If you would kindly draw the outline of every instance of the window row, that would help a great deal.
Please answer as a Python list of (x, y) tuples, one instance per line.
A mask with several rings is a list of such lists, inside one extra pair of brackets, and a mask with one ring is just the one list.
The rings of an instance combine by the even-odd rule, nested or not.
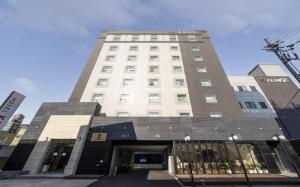
[[(254, 102), (252, 102), (248, 101), (250, 102), (245, 102), (245, 105), (247, 109), (258, 109), (257, 104)], [(268, 109), (268, 107), (266, 103), (264, 102), (258, 102), (258, 106), (259, 105), (261, 109)], [(242, 109), (243, 108), (244, 108), (241, 102), (239, 102), (239, 103)]]
[[(151, 112), (147, 112), (147, 116), (150, 117), (161, 117), (160, 112), (156, 111), (149, 111)], [(220, 118), (222, 117), (222, 113), (218, 112), (210, 112), (210, 117), (215, 118)], [(125, 112), (126, 111), (122, 112), (117, 112), (117, 116), (120, 117), (128, 117), (130, 116), (129, 112)], [(191, 117), (190, 112), (180, 112), (178, 113), (179, 117)]]
[[(142, 41), (140, 36), (142, 36), (138, 34), (134, 34), (132, 35), (131, 36), (131, 41)], [(197, 39), (195, 35), (187, 35), (187, 40), (190, 41), (194, 42), (198, 40)], [(154, 34), (150, 35), (150, 41), (159, 41), (158, 35), (157, 34)], [(113, 35), (113, 36), (112, 40), (115, 41), (121, 41), (123, 35)], [(176, 35), (169, 35), (168, 38), (168, 40), (172, 42), (176, 42), (177, 40), (177, 39)]]
[(248, 90), (246, 86), (237, 86), (239, 92), (253, 91), (257, 91), (256, 87), (254, 86), (249, 86), (250, 90)]
[[(135, 45), (133, 46), (129, 46), (129, 49), (128, 50), (132, 52), (137, 52), (139, 49), (139, 47)], [(119, 50), (119, 46), (113, 45), (115, 46), (109, 46), (109, 51), (112, 52), (117, 51)], [(153, 52), (159, 51), (159, 46), (155, 45), (149, 47), (149, 51), (155, 51)], [(178, 46), (170, 46), (170, 51), (179, 51), (179, 50)], [(192, 48), (193, 51), (197, 49), (193, 48)], [(197, 50), (200, 51), (200, 50), (201, 49)]]

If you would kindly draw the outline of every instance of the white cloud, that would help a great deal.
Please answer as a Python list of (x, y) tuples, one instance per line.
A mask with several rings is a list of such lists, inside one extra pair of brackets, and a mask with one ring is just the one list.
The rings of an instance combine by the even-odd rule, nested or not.
[(26, 94), (32, 93), (37, 91), (37, 89), (33, 82), (30, 79), (22, 77), (20, 78), (18, 78), (13, 81), (13, 85), (16, 90), (21, 92), (22, 93), (28, 93)]

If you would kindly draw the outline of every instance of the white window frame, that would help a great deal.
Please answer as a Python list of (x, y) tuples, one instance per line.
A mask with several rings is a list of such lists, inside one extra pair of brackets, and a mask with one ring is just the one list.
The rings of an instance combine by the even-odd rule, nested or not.
[(218, 103), (217, 98), (215, 94), (205, 94), (205, 99), (206, 103)]
[(210, 112), (210, 117), (213, 118), (222, 118), (223, 116), (221, 112)]
[[(148, 72), (152, 74), (158, 74), (160, 72), (160, 68), (159, 65), (149, 65)], [(151, 67), (157, 67), (157, 71), (151, 72)]]
[[(109, 51), (113, 52), (113, 51), (118, 51), (119, 48), (119, 46), (113, 45), (112, 46), (109, 46)], [(113, 48), (114, 48), (114, 49)], [(113, 50), (112, 49), (113, 49)]]
[(197, 41), (196, 36), (194, 35), (187, 35), (188, 41)]
[[(138, 57), (136, 56), (138, 55), (128, 55), (127, 57), (127, 61), (130, 62), (136, 62)], [(134, 57), (133, 58), (133, 59), (130, 58)]]
[(115, 41), (121, 41), (122, 36), (120, 35), (113, 35), (112, 40)]
[(170, 51), (173, 51), (174, 52), (179, 50), (178, 46), (170, 46)]
[[(151, 45), (149, 49), (149, 51), (154, 52), (160, 51), (159, 50), (159, 46), (155, 45)], [(154, 48), (156, 49), (153, 49)]]
[(198, 64), (196, 67), (196, 71), (199, 73), (206, 73), (207, 72), (207, 68), (203, 65), (202, 64)]
[(200, 82), (201, 86), (206, 87), (211, 87), (212, 85), (211, 81), (208, 79), (200, 79)]
[(136, 45), (132, 45), (134, 46), (129, 46), (129, 51), (133, 52), (138, 51), (138, 46)]
[(200, 51), (200, 47), (194, 46), (191, 48), (191, 51), (195, 52), (199, 52)]
[(116, 60), (116, 56), (114, 55), (108, 55), (105, 57), (105, 61), (108, 62), (114, 62)]
[[(104, 94), (102, 93), (97, 93), (93, 94), (91, 98), (91, 102), (98, 102), (99, 103), (103, 102), (104, 98)], [(98, 101), (94, 101), (94, 98), (97, 96), (101, 96), (102, 98)]]
[(197, 62), (203, 62), (204, 61), (203, 56), (197, 55), (198, 56), (194, 56), (194, 61)]
[[(183, 66), (179, 65), (175, 65), (171, 67), (173, 68), (172, 69), (173, 73), (183, 73)], [(181, 71), (177, 71), (176, 72), (175, 67), (181, 67)]]
[[(180, 103), (178, 104), (183, 103), (188, 103), (189, 98), (188, 100), (188, 94), (184, 93), (177, 93), (176, 96), (176, 103)], [(183, 100), (178, 99), (181, 97), (177, 97), (180, 95), (185, 95), (185, 99)]]
[[(122, 82), (122, 86), (125, 87), (129, 87), (133, 85), (134, 83), (134, 79), (132, 78), (124, 78)], [(130, 84), (124, 84), (127, 80), (128, 82)], [(128, 81), (128, 80), (129, 80), (130, 81)]]
[[(116, 116), (119, 117), (129, 117), (129, 115), (130, 117), (129, 112), (117, 112)], [(124, 114), (125, 114), (125, 115), (124, 116)]]
[[(98, 78), (97, 85), (99, 87), (108, 87), (109, 81), (109, 79), (105, 78), (100, 78), (99, 80)], [(105, 81), (104, 82), (106, 84), (101, 85), (103, 84), (100, 84), (100, 81)], [(103, 83), (103, 82), (102, 82), (102, 83)]]
[(136, 34), (132, 35), (132, 41), (139, 41), (140, 36)]
[[(148, 117), (160, 117), (160, 112), (158, 111), (148, 111), (147, 114)], [(156, 115), (151, 114), (153, 115), (150, 114), (150, 113), (156, 113)]]
[[(107, 65), (103, 65), (101, 71), (101, 73), (108, 73), (106, 74), (112, 73), (113, 67), (114, 66)], [(107, 72), (103, 70), (107, 67), (109, 67), (109, 72), (108, 70)]]
[[(178, 55), (172, 55), (171, 57), (171, 61), (174, 62), (179, 62), (180, 60), (180, 56)], [(177, 57), (178, 57), (178, 58), (177, 59)], [(175, 61), (175, 59), (176, 59), (176, 60)]]
[[(161, 98), (160, 93), (149, 93), (148, 96), (148, 104), (160, 104), (161, 102)], [(151, 101), (151, 95), (154, 96), (152, 95), (157, 95), (157, 99), (158, 98), (156, 102), (153, 102), (154, 100)]]
[[(160, 87), (160, 82), (159, 78), (152, 78), (148, 79), (148, 87)], [(151, 81), (157, 81), (157, 85), (153, 84), (155, 85), (150, 85)]]
[[(159, 56), (157, 55), (150, 55), (149, 57), (149, 61), (152, 62), (159, 62)], [(151, 56), (152, 57), (157, 57), (156, 60), (152, 60)]]
[[(178, 112), (178, 116), (181, 117), (191, 117), (191, 113), (189, 112)], [(187, 113), (189, 115), (186, 115)], [(184, 113), (185, 115), (183, 115)]]
[(174, 42), (178, 41), (177, 40), (177, 39), (176, 35), (169, 35), (169, 41)]
[(150, 41), (158, 41), (158, 35), (153, 34), (153, 35), (150, 36)]
[[(175, 87), (185, 87), (185, 79), (183, 78), (175, 78), (174, 81)], [(177, 84), (178, 79), (180, 82), (181, 80), (183, 84), (181, 85), (182, 84)]]
[(122, 104), (128, 104), (132, 102), (132, 95), (128, 93), (124, 94), (120, 94), (120, 96), (119, 103)]
[[(125, 73), (129, 73), (129, 74), (137, 72), (136, 71), (136, 66), (132, 65), (128, 65), (126, 66), (125, 67)], [(128, 72), (129, 68), (131, 68), (132, 66), (134, 71), (129, 71)]]

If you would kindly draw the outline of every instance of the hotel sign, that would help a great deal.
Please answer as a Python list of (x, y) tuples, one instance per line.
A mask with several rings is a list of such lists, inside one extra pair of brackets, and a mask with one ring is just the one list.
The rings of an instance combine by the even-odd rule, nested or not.
[(287, 78), (265, 78), (267, 79), (262, 79), (263, 82), (274, 83), (282, 83), (289, 82), (289, 79)]
[(8, 121), (15, 112), (22, 102), (24, 100), (25, 96), (15, 91), (13, 91), (6, 99), (0, 107), (0, 131), (2, 130), (5, 125), (6, 125)]
[(105, 142), (107, 139), (107, 133), (92, 133), (91, 141), (96, 141)]

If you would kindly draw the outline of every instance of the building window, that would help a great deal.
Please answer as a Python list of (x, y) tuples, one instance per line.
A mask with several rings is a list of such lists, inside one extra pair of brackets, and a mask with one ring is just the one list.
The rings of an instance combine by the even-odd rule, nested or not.
[(151, 41), (157, 41), (158, 39), (157, 35), (151, 35)]
[(220, 112), (211, 112), (210, 115), (210, 117), (215, 118), (221, 118), (222, 117), (222, 113)]
[(156, 55), (151, 55), (149, 59), (150, 62), (157, 62), (159, 59), (160, 58)]
[(92, 97), (91, 103), (92, 102), (99, 102), (99, 103), (103, 100), (104, 94), (94, 94)]
[(194, 61), (199, 62), (203, 62), (203, 57), (201, 56), (195, 56), (194, 59)]
[(261, 108), (264, 109), (268, 109), (267, 104), (264, 102), (258, 102)]
[(159, 117), (159, 112), (148, 112), (148, 117)]
[(132, 35), (132, 41), (139, 41), (139, 35)]
[(106, 55), (105, 61), (110, 62), (116, 61), (115, 60), (115, 56), (113, 55), (108, 55), (107, 57)]
[(182, 117), (190, 117), (190, 113), (188, 112), (179, 112), (179, 116)]
[(170, 41), (173, 42), (177, 41), (176, 36), (177, 35), (170, 35)]
[(138, 51), (138, 46), (130, 46), (129, 49), (129, 51)]
[(131, 95), (129, 94), (121, 94), (120, 97), (120, 103), (124, 103), (122, 104), (126, 103), (130, 103), (131, 101)]
[(117, 112), (117, 116), (120, 117), (128, 117), (129, 115), (129, 113), (127, 112)]
[(208, 79), (202, 79), (204, 80), (200, 80), (201, 84), (201, 86), (208, 86), (206, 87), (212, 86), (211, 81)]
[(197, 72), (201, 72), (202, 73), (207, 72), (207, 71), (206, 67), (200, 64), (199, 63), (196, 67)]
[(160, 95), (158, 94), (149, 94), (149, 99), (148, 97), (149, 104), (159, 104), (160, 102)]
[(118, 46), (110, 46), (109, 49), (109, 51), (117, 51), (118, 50)]
[(135, 55), (130, 55), (127, 57), (127, 61), (132, 62), (136, 62), (137, 60), (137, 56)]
[(175, 86), (180, 87), (181, 87), (185, 86), (184, 79), (175, 79)]
[(183, 70), (182, 66), (173, 66), (173, 72), (178, 73), (184, 72), (183, 71)]
[(159, 66), (155, 65), (151, 65), (150, 67), (149, 65), (149, 73), (159, 73)]
[(180, 103), (186, 103), (188, 101), (187, 96), (186, 94), (177, 94), (177, 102)]
[(121, 35), (114, 35), (113, 37), (113, 41), (120, 41), (121, 39)]
[(135, 73), (136, 69), (135, 71), (135, 66), (126, 66), (125, 69), (125, 73)]
[(188, 41), (196, 41), (196, 36), (194, 35), (188, 35)]
[(112, 66), (103, 66), (101, 72), (104, 73), (111, 73), (112, 71)]
[(158, 51), (159, 49), (159, 47), (157, 46), (150, 46), (150, 51)]
[(247, 90), (246, 86), (237, 86), (237, 87), (239, 91), (240, 92), (247, 91)]
[(251, 91), (257, 91), (256, 87), (254, 86), (250, 86)]
[(175, 62), (180, 60), (180, 57), (178, 56), (173, 56), (171, 57), (172, 61), (174, 61)]
[(256, 102), (245, 102), (245, 104), (248, 110), (249, 109), (257, 109), (257, 107), (255, 103)]
[(133, 85), (133, 79), (124, 79), (123, 82), (123, 84), (121, 84), (125, 87), (128, 87)]
[(172, 51), (178, 51), (178, 46), (171, 46), (170, 49)]
[(148, 86), (151, 87), (159, 87), (159, 79), (149, 79), (148, 82)]
[(192, 49), (190, 49), (194, 52), (196, 52), (200, 51), (200, 48), (198, 47), (192, 47)]
[(205, 97), (206, 103), (217, 103), (217, 100), (215, 95), (213, 94), (206, 94)]
[(108, 79), (99, 79), (97, 83), (97, 86), (103, 87), (107, 87), (108, 85)]

